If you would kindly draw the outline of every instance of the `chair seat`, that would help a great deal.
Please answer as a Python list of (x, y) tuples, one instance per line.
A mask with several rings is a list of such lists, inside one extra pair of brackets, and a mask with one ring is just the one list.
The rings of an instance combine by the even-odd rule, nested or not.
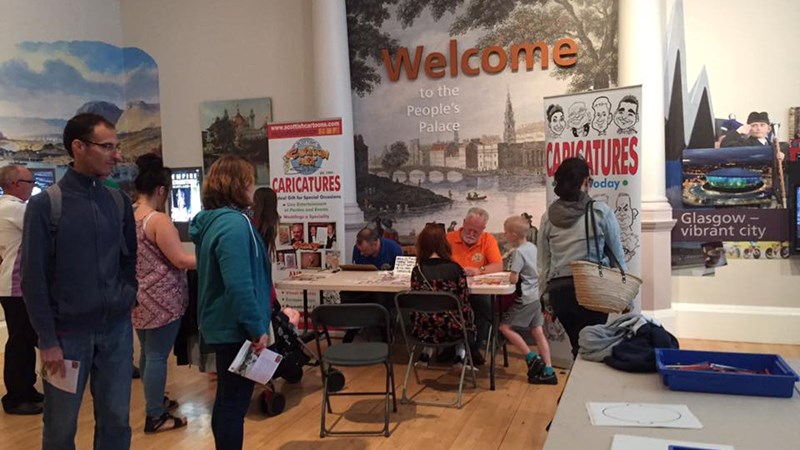
[(389, 348), (388, 344), (381, 342), (367, 342), (360, 343), (335, 344), (325, 350), (322, 358), (324, 362), (334, 365), (343, 366), (360, 366), (376, 364), (383, 362), (387, 359), (389, 352)]

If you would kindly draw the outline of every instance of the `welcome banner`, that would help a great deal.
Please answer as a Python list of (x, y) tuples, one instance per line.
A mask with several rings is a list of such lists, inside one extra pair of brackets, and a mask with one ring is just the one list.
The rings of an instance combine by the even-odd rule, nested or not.
[(479, 206), (490, 212), (489, 232), (500, 233), (505, 217), (527, 213), (536, 226), (545, 207), (545, 121), (542, 97), (615, 85), (617, 69), (617, 5), (615, 0), (573, 0), (534, 2), (510, 0), (494, 1), (489, 9), (483, 1), (390, 0), (374, 2), (347, 1), (353, 103), (358, 204), (375, 227), (397, 231), (401, 243), (412, 244), (416, 233), (428, 222), (444, 223), (451, 229), (458, 227), (469, 208)]

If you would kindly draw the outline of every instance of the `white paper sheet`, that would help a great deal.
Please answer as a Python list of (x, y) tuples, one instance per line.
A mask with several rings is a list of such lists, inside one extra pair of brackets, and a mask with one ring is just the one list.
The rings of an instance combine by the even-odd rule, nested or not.
[(694, 416), (686, 405), (668, 404), (622, 403), (609, 403), (587, 402), (586, 405), (592, 424), (596, 426), (637, 427), (664, 428), (678, 428), (699, 429), (703, 427), (699, 420)]
[(69, 393), (75, 394), (77, 390), (77, 384), (80, 367), (80, 362), (78, 361), (65, 359), (64, 362), (66, 370), (63, 378), (58, 375), (51, 374), (46, 370), (42, 368), (42, 379), (55, 387)]
[(281, 355), (268, 349), (262, 350), (260, 354), (256, 355), (252, 348), (252, 343), (249, 341), (245, 341), (236, 357), (228, 369), (230, 372), (235, 373), (252, 380), (260, 384), (266, 384), (273, 376), (282, 359)]
[(735, 450), (734, 446), (716, 444), (702, 443), (683, 441), (679, 441), (624, 435), (615, 435), (612, 443), (611, 450), (668, 450), (670, 446), (679, 446), (702, 450)]

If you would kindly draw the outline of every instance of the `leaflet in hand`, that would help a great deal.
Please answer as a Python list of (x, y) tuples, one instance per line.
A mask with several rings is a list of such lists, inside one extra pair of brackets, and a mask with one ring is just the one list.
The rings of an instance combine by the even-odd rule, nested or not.
[(256, 354), (252, 347), (252, 342), (245, 341), (236, 357), (231, 364), (228, 370), (233, 373), (235, 373), (252, 380), (260, 384), (266, 384), (273, 376), (283, 357), (279, 354), (267, 349), (263, 349), (260, 354)]
[(42, 370), (42, 378), (52, 386), (69, 393), (75, 394), (77, 390), (77, 385), (80, 366), (80, 361), (70, 360), (64, 359), (65, 369), (65, 376), (63, 377), (57, 374), (52, 374), (44, 368)]

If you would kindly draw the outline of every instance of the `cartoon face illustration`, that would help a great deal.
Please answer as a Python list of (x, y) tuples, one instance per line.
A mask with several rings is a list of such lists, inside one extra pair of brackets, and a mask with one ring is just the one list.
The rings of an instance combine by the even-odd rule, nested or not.
[(592, 105), (593, 113), (592, 128), (596, 130), (599, 135), (605, 135), (607, 129), (611, 122), (613, 117), (611, 111), (612, 105), (607, 96), (600, 96), (593, 101)]
[(566, 125), (563, 108), (559, 105), (551, 104), (547, 110), (548, 127), (551, 132), (552, 137), (560, 137), (566, 127)]
[(619, 132), (625, 134), (637, 133), (634, 127), (638, 121), (638, 111), (639, 105), (638, 100), (633, 96), (629, 95), (622, 98), (619, 103), (614, 115), (614, 122), (619, 128)]
[(626, 193), (620, 193), (616, 199), (615, 215), (619, 223), (621, 229), (625, 230), (627, 229), (631, 229), (634, 223), (635, 218), (638, 216), (639, 212), (636, 208), (633, 208), (630, 195)]
[(584, 102), (576, 102), (571, 105), (568, 110), (568, 121), (573, 137), (583, 137), (587, 135), (589, 131), (591, 118)]

